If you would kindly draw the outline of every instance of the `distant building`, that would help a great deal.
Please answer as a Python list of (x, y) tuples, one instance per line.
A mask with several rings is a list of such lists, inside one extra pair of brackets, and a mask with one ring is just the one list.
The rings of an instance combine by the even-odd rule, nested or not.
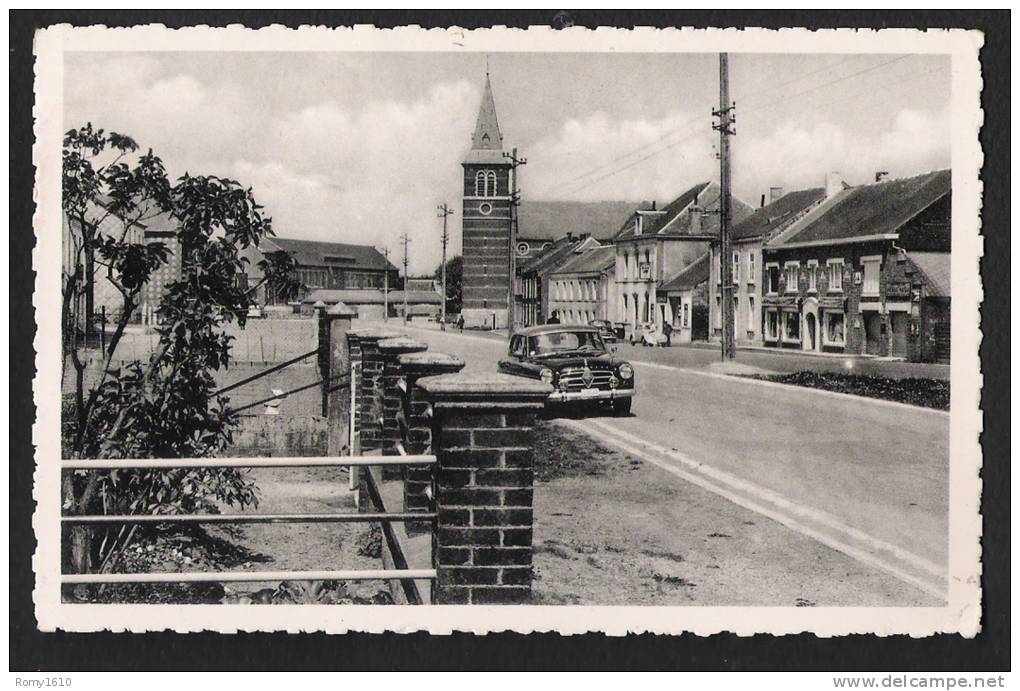
[(950, 290), (952, 183), (951, 170), (941, 170), (909, 178), (885, 181), (841, 190), (828, 198), (764, 245), (764, 345), (805, 351), (862, 354), (948, 363), (950, 359)]
[(624, 221), (639, 204), (632, 201), (598, 201), (590, 202), (525, 200), (518, 206), (518, 224), (515, 249), (518, 263), (535, 257), (550, 247), (558, 239), (566, 235), (577, 237), (591, 236), (600, 242), (610, 241)]
[(301, 301), (316, 290), (383, 290), (387, 285), (391, 289), (400, 287), (398, 269), (373, 246), (273, 237), (263, 239), (258, 248), (251, 246), (244, 252), (249, 261), (246, 271), (248, 284), (252, 286), (258, 285), (263, 277), (258, 265), (265, 255), (275, 252), (286, 252), (296, 264), (293, 277), (298, 284), (295, 290), (288, 294), (278, 294), (263, 285), (254, 292), (253, 300), (261, 304), (282, 304)]
[(542, 251), (525, 260), (518, 266), (515, 284), (515, 317), (517, 325), (524, 327), (546, 323), (551, 314), (550, 301), (550, 274), (580, 253), (598, 246), (598, 242), (589, 236), (577, 237), (569, 233), (556, 240)]
[(612, 284), (615, 274), (615, 248), (611, 245), (592, 248), (575, 255), (549, 274), (550, 291), (549, 314), (556, 314), (563, 324), (587, 324), (596, 319), (607, 319), (607, 299), (612, 291)]
[[(637, 209), (614, 238), (616, 248), (615, 285), (609, 308), (610, 320), (624, 323), (630, 333), (637, 324), (673, 322), (673, 317), (665, 295), (659, 296), (659, 287), (708, 251), (710, 242), (718, 237), (720, 188), (716, 182), (702, 182), (691, 187), (663, 208)], [(738, 198), (732, 197), (732, 218), (738, 223), (753, 210)]]
[[(732, 270), (735, 344), (759, 346), (763, 344), (762, 333), (762, 248), (765, 243), (796, 221), (825, 199), (827, 194), (834, 194), (845, 189), (840, 177), (829, 175), (830, 186), (796, 191), (784, 194), (780, 187), (770, 187), (770, 199), (768, 204), (756, 210), (731, 228), (732, 254)], [(717, 236), (710, 244), (708, 290), (709, 321), (713, 339), (722, 337), (720, 244)]]

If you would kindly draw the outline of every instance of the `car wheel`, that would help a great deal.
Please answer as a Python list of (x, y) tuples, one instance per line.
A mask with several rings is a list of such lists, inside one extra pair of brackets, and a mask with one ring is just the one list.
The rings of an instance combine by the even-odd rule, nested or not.
[(623, 398), (612, 400), (612, 406), (614, 414), (619, 415), (629, 415), (631, 411), (633, 398)]

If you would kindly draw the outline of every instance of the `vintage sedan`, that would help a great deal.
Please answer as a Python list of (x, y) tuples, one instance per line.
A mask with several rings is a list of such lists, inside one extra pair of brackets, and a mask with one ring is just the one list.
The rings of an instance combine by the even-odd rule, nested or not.
[(629, 414), (635, 390), (634, 369), (630, 363), (619, 359), (607, 349), (600, 335), (598, 327), (577, 325), (555, 324), (528, 328), (511, 335), (507, 357), (499, 362), (498, 368), (501, 373), (541, 380), (555, 387), (548, 401), (555, 404), (588, 401), (606, 402), (619, 415)]

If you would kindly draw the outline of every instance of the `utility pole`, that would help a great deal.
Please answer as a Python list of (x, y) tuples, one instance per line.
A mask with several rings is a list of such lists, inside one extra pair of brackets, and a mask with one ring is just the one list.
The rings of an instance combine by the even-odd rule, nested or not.
[(382, 250), (382, 254), (386, 259), (384, 271), (384, 321), (388, 321), (388, 287), (389, 263), (388, 259), (390, 251), (388, 247), (384, 247)]
[(510, 227), (509, 232), (509, 259), (508, 320), (507, 329), (509, 334), (513, 333), (514, 328), (515, 310), (514, 303), (515, 297), (514, 293), (516, 264), (516, 240), (518, 229), (517, 218), (518, 220), (517, 208), (520, 203), (520, 192), (518, 184), (518, 167), (527, 164), (527, 160), (523, 158), (518, 158), (518, 150), (515, 146), (510, 154), (503, 152), (503, 157), (508, 159), (511, 163)]
[(731, 210), (730, 149), (729, 137), (736, 134), (733, 125), (735, 121), (735, 103), (730, 103), (728, 81), (728, 53), (719, 53), (720, 89), (719, 109), (712, 111), (713, 116), (719, 118), (719, 122), (712, 127), (720, 133), (719, 155), (720, 163), (720, 278), (722, 329), (722, 360), (731, 360), (735, 358), (735, 342), (732, 267), (732, 245), (730, 235)]
[(443, 219), (442, 244), (442, 252), (441, 275), (442, 291), (441, 314), (440, 327), (445, 332), (446, 320), (447, 288), (447, 256), (448, 234), (448, 217), (455, 212), (445, 203), (437, 207), (439, 211), (438, 216)]
[(400, 239), (403, 243), (403, 258), (404, 280), (403, 301), (403, 320), (406, 324), (408, 320), (407, 282), (408, 278), (408, 264), (409, 262), (408, 247), (410, 240), (408, 233), (403, 233)]

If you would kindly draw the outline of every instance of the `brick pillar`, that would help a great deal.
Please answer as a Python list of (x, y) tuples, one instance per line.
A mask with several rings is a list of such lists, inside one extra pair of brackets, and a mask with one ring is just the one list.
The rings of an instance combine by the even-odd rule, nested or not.
[(433, 562), (438, 573), (432, 601), (439, 604), (522, 603), (530, 598), (532, 577), (533, 497), (533, 422), (553, 388), (544, 383), (500, 374), (470, 375), (461, 373), (419, 378), (417, 384), (432, 408), (432, 448), (437, 457), (433, 478), (438, 519), (433, 534)]
[[(398, 420), (402, 442), (408, 454), (423, 454), (431, 452), (432, 444), (431, 418), (425, 413), (430, 408), (423, 389), (416, 386), (417, 380), (423, 377), (456, 373), (462, 370), (466, 363), (459, 358), (439, 352), (420, 352), (401, 355), (398, 359), (403, 381), (401, 389), (401, 407)], [(431, 505), (425, 491), (432, 483), (432, 468), (418, 466), (404, 466), (403, 512), (428, 511)], [(406, 523), (408, 533), (423, 532), (431, 527), (422, 523)]]
[[(382, 371), (376, 382), (377, 390), (375, 394), (376, 399), (381, 401), (382, 421), (378, 443), (384, 455), (398, 455), (397, 445), (402, 442), (397, 417), (401, 404), (401, 391), (400, 387), (401, 373), (398, 358), (404, 354), (425, 352), (428, 348), (427, 344), (407, 337), (398, 337), (379, 340), (377, 346), (382, 362)], [(403, 478), (402, 466), (382, 466), (382, 480), (399, 480)]]
[(357, 355), (355, 362), (360, 362), (359, 383), (356, 400), (360, 412), (357, 419), (362, 453), (380, 448), (382, 405), (381, 396), (377, 396), (377, 379), (381, 376), (383, 365), (382, 357), (378, 349), (378, 342), (383, 339), (400, 337), (401, 333), (387, 329), (375, 328), (358, 328), (348, 332), (348, 344), (352, 359)]

